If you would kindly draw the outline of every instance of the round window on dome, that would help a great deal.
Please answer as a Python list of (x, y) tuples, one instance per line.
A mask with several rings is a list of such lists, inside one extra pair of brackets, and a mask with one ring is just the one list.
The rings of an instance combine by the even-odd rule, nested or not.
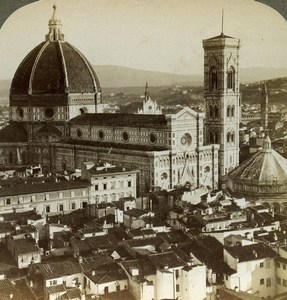
[(129, 136), (127, 132), (123, 132), (122, 137), (123, 141), (127, 142), (129, 140)]
[(19, 107), (18, 109), (17, 107), (16, 114), (18, 119), (22, 120), (24, 116), (24, 112), (23, 108)]
[(153, 133), (150, 133), (149, 137), (149, 141), (151, 144), (155, 144), (157, 140), (156, 137), (157, 136)]
[(104, 133), (101, 129), (98, 133), (98, 138), (101, 140), (105, 139), (104, 138)]
[(81, 129), (77, 129), (76, 133), (78, 138), (81, 138), (82, 136), (82, 130)]
[(44, 115), (46, 119), (50, 119), (54, 117), (54, 110), (51, 108), (47, 108), (46, 110), (45, 108)]

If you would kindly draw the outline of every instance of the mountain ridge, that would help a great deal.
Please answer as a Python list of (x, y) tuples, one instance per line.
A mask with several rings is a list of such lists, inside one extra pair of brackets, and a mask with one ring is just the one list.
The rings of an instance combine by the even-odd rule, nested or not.
[[(105, 94), (105, 88), (109, 91), (113, 88), (120, 88), (122, 89), (132, 87), (142, 87), (143, 91), (147, 81), (150, 86), (160, 86), (183, 85), (196, 87), (203, 86), (203, 75), (201, 74), (188, 75), (164, 72), (144, 70), (134, 68), (111, 65), (92, 65), (97, 73), (103, 89), (103, 94)], [(252, 68), (246, 68), (240, 69), (240, 83), (250, 83), (278, 78), (287, 77), (287, 68), (275, 68), (256, 67)], [(0, 80), (0, 104), (7, 104), (9, 97), (9, 91), (11, 83), (11, 79), (4, 80)]]

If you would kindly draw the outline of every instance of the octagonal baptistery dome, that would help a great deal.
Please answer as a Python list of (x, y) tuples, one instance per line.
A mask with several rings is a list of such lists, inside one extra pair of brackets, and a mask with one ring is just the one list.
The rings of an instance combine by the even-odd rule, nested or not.
[(37, 121), (65, 121), (85, 112), (93, 113), (97, 112), (97, 108), (101, 101), (101, 87), (97, 75), (92, 66), (79, 50), (64, 40), (64, 36), (61, 31), (61, 22), (56, 15), (56, 7), (54, 4), (52, 17), (49, 21), (49, 32), (46, 36), (45, 41), (36, 46), (24, 59), (19, 66), (13, 78), (10, 90), (10, 101), (11, 117), (12, 121), (26, 121), (30, 122)]
[(227, 175), (228, 179), (227, 186), (230, 193), (234, 196), (243, 196), (250, 200), (262, 200), (267, 202), (277, 200), (287, 200), (287, 160), (277, 152), (271, 148), (271, 141), (268, 135), (264, 140), (263, 149), (255, 154), (233, 170)]

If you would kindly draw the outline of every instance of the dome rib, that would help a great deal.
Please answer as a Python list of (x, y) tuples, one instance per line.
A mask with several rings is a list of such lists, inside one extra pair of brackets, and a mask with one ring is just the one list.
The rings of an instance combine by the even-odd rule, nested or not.
[(42, 54), (48, 45), (50, 43), (47, 41), (42, 47), (39, 52), (34, 61), (33, 66), (31, 72), (29, 81), (28, 94), (32, 94), (33, 89), (32, 84), (33, 86), (33, 81), (35, 72), (40, 58)]
[(69, 87), (69, 83), (66, 64), (65, 58), (64, 56), (62, 47), (61, 42), (58, 42), (61, 55), (62, 65), (63, 63), (63, 69), (65, 77), (65, 91), (67, 91)]

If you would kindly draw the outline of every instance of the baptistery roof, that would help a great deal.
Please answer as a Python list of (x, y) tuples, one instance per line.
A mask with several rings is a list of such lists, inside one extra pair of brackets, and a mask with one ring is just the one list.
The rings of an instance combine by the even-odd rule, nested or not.
[(274, 184), (274, 182), (287, 182), (287, 160), (283, 157), (277, 152), (271, 148), (271, 142), (269, 137), (267, 136), (264, 141), (263, 149), (255, 154), (240, 165), (228, 174), (228, 177), (234, 180), (245, 180), (256, 181), (262, 183), (268, 184), (269, 183)]
[(13, 78), (10, 91), (10, 95), (28, 95), (55, 94), (78, 93), (95, 93), (100, 91), (100, 84), (97, 75), (89, 62), (79, 50), (64, 40), (64, 36), (61, 31), (61, 24), (56, 15), (56, 7), (54, 4), (54, 11), (52, 17), (49, 22), (49, 32), (46, 36), (46, 40), (34, 48), (24, 59), (19, 66)]

